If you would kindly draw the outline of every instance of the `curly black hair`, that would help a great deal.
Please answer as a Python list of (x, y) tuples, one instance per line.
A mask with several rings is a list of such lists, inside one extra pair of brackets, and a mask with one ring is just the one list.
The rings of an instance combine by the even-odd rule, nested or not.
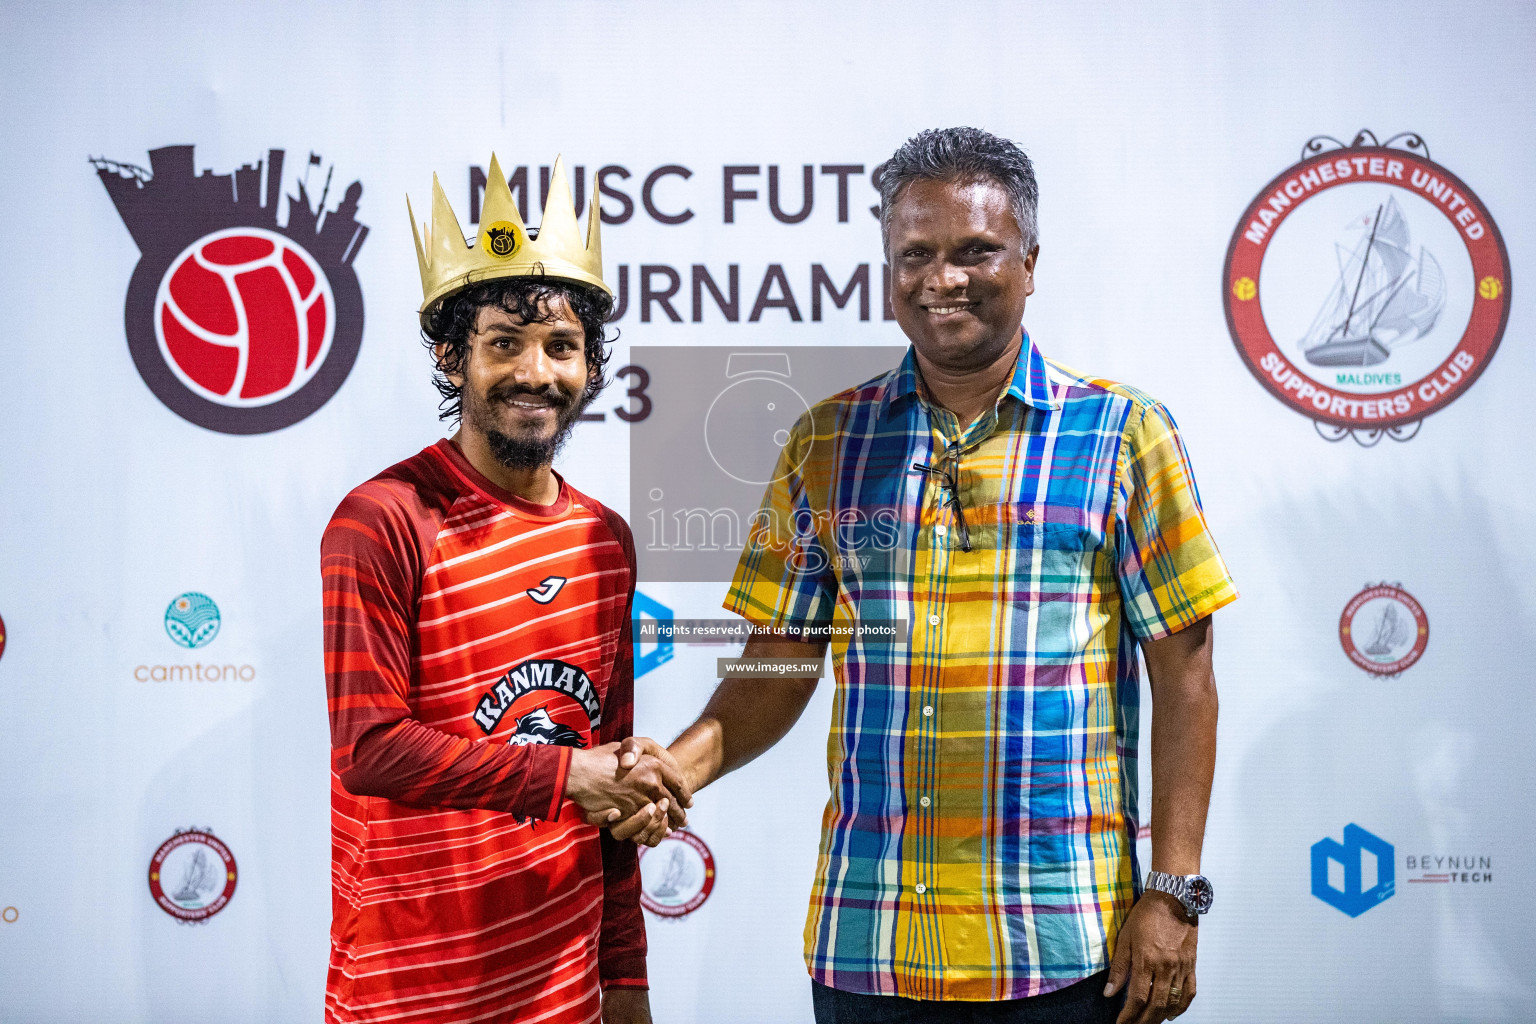
[[(449, 374), (461, 374), (469, 352), (469, 338), (482, 308), (494, 305), (524, 323), (548, 322), (555, 318), (550, 310), (555, 299), (563, 298), (584, 329), (588, 381), (582, 401), (584, 407), (609, 384), (606, 325), (613, 306), (612, 298), (600, 290), (555, 278), (522, 276), (496, 279), (471, 286), (442, 299), (421, 315), (423, 340), (436, 362), (433, 383), (441, 395), (440, 420), (460, 419), (462, 407), (462, 388), (451, 381)], [(445, 346), (440, 359), (434, 351), (437, 345)]]

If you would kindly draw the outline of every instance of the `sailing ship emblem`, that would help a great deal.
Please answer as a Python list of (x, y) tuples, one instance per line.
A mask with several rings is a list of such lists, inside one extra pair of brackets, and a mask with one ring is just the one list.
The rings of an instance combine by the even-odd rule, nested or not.
[(209, 829), (179, 830), (157, 849), (151, 860), (148, 879), (151, 894), (158, 906), (181, 923), (202, 923), (226, 907), (236, 887), (238, 871), (229, 847), (213, 835)]
[(1367, 586), (1348, 602), (1341, 616), (1339, 630), (1340, 640), (1346, 654), (1357, 666), (1374, 675), (1395, 677), (1417, 662), (1427, 647), (1429, 628), (1427, 616), (1419, 602), (1398, 583), (1381, 583)]
[(715, 862), (709, 847), (689, 828), (674, 832), (653, 849), (640, 847), (641, 894), (640, 902), (645, 909), (658, 916), (671, 919), (683, 918), (699, 908), (708, 898), (715, 884)]
[(1436, 258), (1425, 247), (1412, 248), (1407, 221), (1394, 197), (1390, 196), (1353, 227), (1369, 231), (1351, 248), (1335, 243), (1339, 272), (1335, 285), (1300, 344), (1307, 362), (1326, 367), (1368, 367), (1388, 361), (1395, 346), (1419, 339), (1431, 331), (1445, 305), (1446, 278)]
[[(1509, 315), (1510, 267), (1502, 237), (1486, 207), (1459, 178), (1431, 160), (1423, 138), (1406, 132), (1380, 143), (1370, 131), (1360, 131), (1349, 144), (1323, 135), (1304, 145), (1301, 159), (1266, 185), (1245, 210), (1230, 241), (1224, 270), (1223, 299), (1233, 341), (1252, 374), (1278, 399), (1313, 420), (1320, 435), (1331, 441), (1349, 437), (1367, 446), (1386, 436), (1405, 441), (1415, 435), (1424, 418), (1457, 400), (1487, 367), (1501, 339)], [(1328, 238), (1316, 217), (1336, 203), (1357, 204), (1358, 215), (1341, 236)], [(1333, 272), (1325, 293), (1305, 300), (1318, 260), (1330, 260)], [(1295, 213), (1326, 192), (1333, 198), (1296, 222)], [(1278, 248), (1271, 244), (1287, 223), (1297, 224)], [(1445, 217), (1448, 233), (1431, 210)]]

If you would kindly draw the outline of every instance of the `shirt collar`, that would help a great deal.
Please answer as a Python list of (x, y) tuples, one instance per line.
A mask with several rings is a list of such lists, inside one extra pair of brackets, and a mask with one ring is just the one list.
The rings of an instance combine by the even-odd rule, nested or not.
[[(1012, 379), (1003, 394), (1010, 395), (1027, 406), (1044, 410), (1056, 410), (1061, 405), (1051, 386), (1044, 358), (1025, 330), (1022, 344)], [(918, 395), (920, 379), (914, 350), (910, 345), (901, 363), (887, 382), (880, 406), (880, 417), (884, 419), (892, 405)]]

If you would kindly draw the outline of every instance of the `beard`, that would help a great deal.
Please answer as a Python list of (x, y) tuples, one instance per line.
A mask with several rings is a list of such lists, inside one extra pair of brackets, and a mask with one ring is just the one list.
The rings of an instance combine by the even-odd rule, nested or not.
[[(541, 389), (520, 385), (492, 389), (484, 395), (466, 389), (463, 394), (463, 418), (467, 424), (484, 435), (492, 455), (507, 469), (526, 471), (550, 465), (569, 437), (581, 413), (588, 403), (584, 391), (572, 393), (554, 382)], [(555, 410), (556, 421), (552, 432), (542, 436), (533, 429), (510, 433), (497, 429), (497, 408), (519, 396), (542, 398)]]

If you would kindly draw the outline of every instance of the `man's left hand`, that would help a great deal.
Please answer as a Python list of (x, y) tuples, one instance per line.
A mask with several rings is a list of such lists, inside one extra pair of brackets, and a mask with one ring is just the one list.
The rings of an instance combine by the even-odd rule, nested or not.
[(1126, 991), (1126, 1000), (1116, 1024), (1155, 1024), (1175, 1017), (1187, 1010), (1196, 993), (1195, 965), (1198, 928), (1190, 922), (1176, 898), (1150, 890), (1134, 906), (1119, 934), (1110, 967), (1105, 996), (1112, 995), (1123, 986)]
[(601, 1019), (603, 1024), (652, 1024), (647, 989), (615, 988), (604, 991), (602, 999)]

